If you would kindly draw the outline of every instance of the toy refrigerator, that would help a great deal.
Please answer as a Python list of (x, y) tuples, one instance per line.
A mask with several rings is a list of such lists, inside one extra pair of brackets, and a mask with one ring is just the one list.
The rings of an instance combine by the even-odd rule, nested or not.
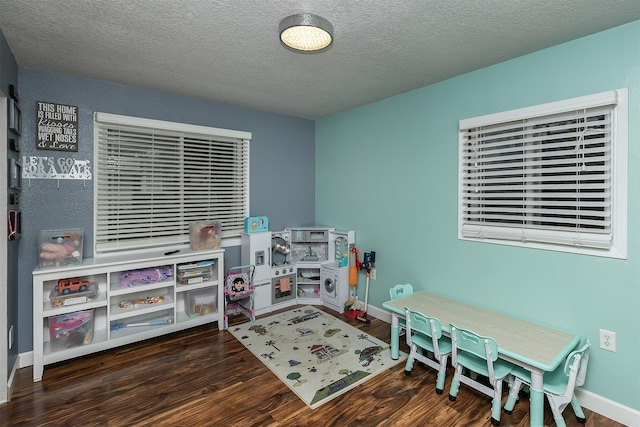
[(254, 308), (256, 315), (264, 314), (269, 311), (271, 303), (271, 232), (244, 233), (241, 234), (241, 264), (251, 264), (255, 266), (254, 279)]

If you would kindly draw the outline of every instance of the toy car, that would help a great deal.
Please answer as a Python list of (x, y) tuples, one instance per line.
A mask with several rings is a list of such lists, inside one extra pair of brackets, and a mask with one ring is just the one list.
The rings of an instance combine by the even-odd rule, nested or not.
[(78, 277), (73, 278), (69, 278), (63, 279), (58, 280), (57, 288), (58, 294), (67, 294), (73, 292), (82, 292), (88, 289), (90, 285), (90, 281), (82, 280)]

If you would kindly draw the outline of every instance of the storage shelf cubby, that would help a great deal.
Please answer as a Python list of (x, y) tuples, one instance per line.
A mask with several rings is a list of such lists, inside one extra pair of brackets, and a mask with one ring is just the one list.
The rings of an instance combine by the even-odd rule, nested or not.
[(297, 277), (296, 284), (297, 282), (298, 299), (306, 303), (315, 303), (320, 300), (321, 294), (320, 265), (318, 264), (313, 264), (309, 265), (297, 265)]

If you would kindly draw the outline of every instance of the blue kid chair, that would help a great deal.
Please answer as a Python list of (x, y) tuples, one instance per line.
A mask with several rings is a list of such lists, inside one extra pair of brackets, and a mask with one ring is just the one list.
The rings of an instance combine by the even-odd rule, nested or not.
[[(500, 425), (502, 386), (503, 381), (515, 366), (510, 363), (498, 358), (498, 345), (493, 338), (485, 337), (467, 329), (459, 328), (452, 324), (450, 330), (452, 345), (452, 364), (455, 369), (454, 377), (450, 388), (449, 399), (455, 401), (458, 393), (460, 381), (493, 398), (492, 399), (491, 421), (494, 426)], [(488, 378), (490, 387), (476, 381), (469, 376), (463, 375), (463, 367), (472, 373), (480, 374)]]
[[(398, 284), (391, 288), (390, 289), (390, 297), (392, 300), (400, 298), (407, 295), (413, 294), (413, 288), (411, 284)], [(399, 326), (399, 336), (406, 331), (406, 322), (405, 318), (399, 316), (398, 320)]]
[[(410, 348), (410, 352), (405, 367), (405, 374), (410, 375), (415, 359), (437, 370), (436, 393), (441, 395), (443, 392), (448, 357), (451, 353), (452, 349), (451, 340), (447, 337), (442, 336), (442, 329), (439, 320), (405, 308), (406, 318), (406, 340), (407, 344)], [(423, 355), (422, 350), (426, 350), (432, 353), (435, 360), (429, 358)]]
[[(554, 418), (557, 427), (565, 427), (566, 425), (562, 414), (565, 408), (570, 404), (578, 421), (582, 424), (586, 422), (585, 415), (575, 395), (575, 388), (583, 385), (585, 380), (591, 344), (587, 338), (579, 347), (568, 355), (564, 363), (554, 370), (543, 375), (543, 389), (552, 411)], [(514, 382), (504, 407), (506, 413), (511, 414), (518, 397), (521, 385), (531, 385), (531, 373), (517, 365), (511, 372), (514, 377)]]

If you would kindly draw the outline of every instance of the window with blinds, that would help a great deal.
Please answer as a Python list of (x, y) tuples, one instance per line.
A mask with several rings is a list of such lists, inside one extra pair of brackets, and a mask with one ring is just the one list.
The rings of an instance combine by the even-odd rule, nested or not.
[(95, 245), (97, 253), (103, 253), (189, 243), (189, 223), (196, 221), (210, 220), (221, 221), (223, 238), (238, 236), (243, 229), (243, 221), (249, 212), (249, 149), (250, 133), (101, 113), (95, 113), (94, 122), (95, 156)]
[(486, 241), (626, 258), (626, 220), (627, 90), (610, 92), (460, 121), (459, 238)]

